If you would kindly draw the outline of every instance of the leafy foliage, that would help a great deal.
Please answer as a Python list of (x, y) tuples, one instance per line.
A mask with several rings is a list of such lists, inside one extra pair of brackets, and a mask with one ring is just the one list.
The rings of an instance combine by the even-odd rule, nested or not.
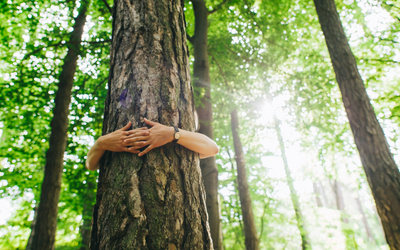
[[(299, 247), (300, 239), (291, 202), (282, 172), (279, 148), (272, 122), (268, 115), (273, 108), (281, 119), (290, 163), (314, 246), (324, 248), (326, 242), (333, 242), (332, 247), (370, 246), (354, 197), (360, 197), (364, 213), (374, 233), (374, 245), (378, 247), (386, 244), (354, 145), (328, 54), (312, 1), (266, 1), (210, 0), (205, 2), (209, 10), (218, 9), (209, 16), (208, 47), (212, 85), (215, 139), (221, 149), (217, 158), (220, 186), (221, 216), (225, 249), (243, 249), (244, 241), (240, 203), (237, 191), (236, 170), (229, 114), (233, 108), (238, 109), (240, 116), (240, 131), (245, 153), (251, 194), (261, 249), (291, 249)], [(57, 81), (68, 44), (67, 40), (79, 1), (28, 0), (8, 0), (0, 3), (0, 86), (0, 129), (1, 133), (0, 148), (0, 194), (3, 199), (13, 199), (16, 211), (0, 229), (0, 247), (6, 249), (24, 248), (28, 239), (35, 206), (38, 201), (43, 175), (44, 158), (47, 150), (54, 95), (57, 88)], [(109, 50), (111, 35), (111, 13), (104, 1), (94, 0), (90, 9), (76, 75), (69, 117), (70, 121), (67, 149), (65, 156), (62, 191), (60, 200), (57, 245), (57, 249), (75, 249), (81, 245), (80, 228), (84, 220), (90, 220), (91, 208), (94, 202), (97, 174), (89, 172), (83, 167), (88, 148), (101, 133), (103, 108), (109, 64)], [(400, 99), (399, 92), (399, 21), (400, 5), (398, 1), (336, 1), (343, 25), (375, 109), (397, 158), (399, 154)], [(348, 224), (340, 222), (341, 214), (335, 207), (334, 194), (330, 184), (336, 180), (348, 187), (345, 199)], [(185, 9), (188, 36), (193, 35), (194, 19), (191, 4), (186, 0)], [(312, 182), (319, 182), (324, 195), (322, 207), (316, 204), (316, 193), (312, 188)], [(328, 214), (336, 214), (331, 220), (327, 219)], [(386, 17), (378, 22), (373, 17)], [(271, 96), (272, 104), (267, 101)]]

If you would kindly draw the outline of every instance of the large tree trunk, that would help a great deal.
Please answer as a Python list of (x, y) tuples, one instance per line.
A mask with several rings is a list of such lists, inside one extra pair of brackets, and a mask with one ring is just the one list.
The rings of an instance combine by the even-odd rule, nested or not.
[[(91, 243), (90, 249), (213, 249), (207, 218), (204, 189), (202, 182), (198, 155), (173, 142), (160, 148), (154, 149), (142, 157), (128, 153), (115, 153), (107, 152), (101, 161), (97, 200), (94, 210)], [(195, 109), (190, 78), (183, 5), (183, 1), (164, 1), (114, 0), (113, 39), (111, 52), (108, 96), (105, 105), (105, 115), (103, 127), (103, 134), (114, 131), (132, 121), (133, 127), (144, 127), (143, 118), (177, 126), (184, 129), (194, 131), (195, 127)]]
[[(195, 59), (193, 67), (194, 85), (199, 92), (204, 89), (204, 95), (201, 99), (201, 103), (197, 109), (200, 126), (199, 132), (204, 134), (213, 139), (213, 128), (212, 123), (213, 119), (212, 114), (209, 67), (207, 42), (208, 22), (208, 16), (209, 12), (206, 7), (204, 0), (192, 0), (195, 19), (195, 32), (192, 41), (194, 52), (194, 59)], [(211, 233), (215, 249), (222, 249), (222, 234), (220, 230), (221, 225), (220, 220), (220, 212), (218, 196), (218, 170), (216, 166), (215, 157), (209, 157), (200, 161), (203, 178), (206, 194), (206, 201)]]
[(247, 178), (244, 155), (242, 146), (239, 135), (239, 123), (237, 111), (235, 108), (231, 113), (231, 126), (234, 143), (235, 154), (235, 158), (237, 165), (238, 187), (243, 219), (244, 225), (245, 244), (247, 250), (255, 250), (259, 249), (259, 240), (257, 236), (257, 232), (255, 224), (250, 194)]
[(333, 0), (314, 0), (314, 1), (331, 59), (342, 96), (343, 102), (366, 175), (376, 203), (377, 209), (380, 216), (385, 233), (387, 242), (392, 249), (400, 249), (400, 206), (400, 176), (398, 167), (396, 165), (381, 127), (376, 117), (357, 67), (355, 59), (352, 53), (346, 37)]
[(273, 118), (274, 122), (275, 130), (276, 131), (280, 147), (282, 161), (283, 161), (286, 177), (287, 183), (289, 187), (292, 202), (295, 212), (297, 222), (297, 226), (299, 230), (301, 238), (302, 244), (302, 248), (303, 250), (307, 249), (311, 249), (311, 244), (308, 231), (307, 231), (304, 220), (304, 217), (301, 209), (298, 195), (294, 187), (294, 183), (288, 163), (283, 138), (281, 133), (280, 122), (274, 113)]
[(74, 78), (84, 25), (86, 21), (86, 13), (89, 2), (88, 0), (82, 0), (78, 15), (75, 19), (73, 30), (70, 35), (70, 40), (68, 44), (68, 51), (64, 60), (64, 64), (60, 75), (58, 88), (55, 99), (55, 105), (53, 111), (53, 118), (51, 124), (51, 133), (49, 142), (50, 146), (46, 155), (46, 161), (44, 177), (41, 189), (40, 204), (39, 202), (37, 218), (32, 241), (32, 249), (36, 249), (41, 250), (54, 248), (57, 222), (58, 205), (61, 186), (61, 179), (63, 167), (63, 159), (67, 141), (69, 105), (71, 100), (71, 94)]

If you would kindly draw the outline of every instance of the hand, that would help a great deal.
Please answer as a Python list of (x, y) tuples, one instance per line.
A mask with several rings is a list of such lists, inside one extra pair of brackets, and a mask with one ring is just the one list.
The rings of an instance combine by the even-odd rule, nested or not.
[[(142, 138), (149, 135), (149, 130), (145, 127), (132, 130), (128, 129), (132, 126), (130, 121), (126, 126), (120, 129), (106, 135), (100, 137), (98, 141), (100, 149), (116, 152), (125, 152), (138, 153), (141, 151), (137, 150), (145, 145), (141, 146), (140, 145), (142, 142), (136, 138)], [(129, 144), (125, 142), (128, 140), (135, 140), (135, 143)]]
[(139, 136), (130, 138), (125, 140), (125, 145), (130, 146), (129, 152), (135, 153), (138, 149), (148, 145), (148, 147), (137, 155), (142, 156), (147, 153), (153, 149), (164, 145), (172, 141), (173, 141), (174, 128), (170, 126), (166, 126), (159, 123), (150, 121), (145, 118), (144, 120), (147, 125), (152, 126), (148, 131), (148, 135)]

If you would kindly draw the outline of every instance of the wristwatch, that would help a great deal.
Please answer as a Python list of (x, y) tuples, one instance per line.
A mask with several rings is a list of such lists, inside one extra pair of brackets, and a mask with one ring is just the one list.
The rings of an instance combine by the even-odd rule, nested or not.
[(179, 139), (181, 135), (178, 128), (175, 126), (173, 126), (174, 130), (175, 130), (174, 133), (174, 137), (173, 142), (177, 142)]

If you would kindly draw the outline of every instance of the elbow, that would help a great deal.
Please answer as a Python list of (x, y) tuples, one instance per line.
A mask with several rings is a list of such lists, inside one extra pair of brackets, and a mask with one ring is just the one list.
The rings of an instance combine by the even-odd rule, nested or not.
[(93, 171), (98, 169), (98, 165), (89, 164), (89, 163), (87, 160), (85, 165), (88, 170), (92, 170)]
[(212, 156), (214, 156), (219, 153), (219, 149), (217, 145), (215, 143), (215, 145), (212, 149)]
[(219, 149), (217, 145), (215, 143), (213, 146), (209, 147), (207, 152), (203, 154), (200, 154), (200, 159), (202, 159), (214, 156), (219, 153)]

